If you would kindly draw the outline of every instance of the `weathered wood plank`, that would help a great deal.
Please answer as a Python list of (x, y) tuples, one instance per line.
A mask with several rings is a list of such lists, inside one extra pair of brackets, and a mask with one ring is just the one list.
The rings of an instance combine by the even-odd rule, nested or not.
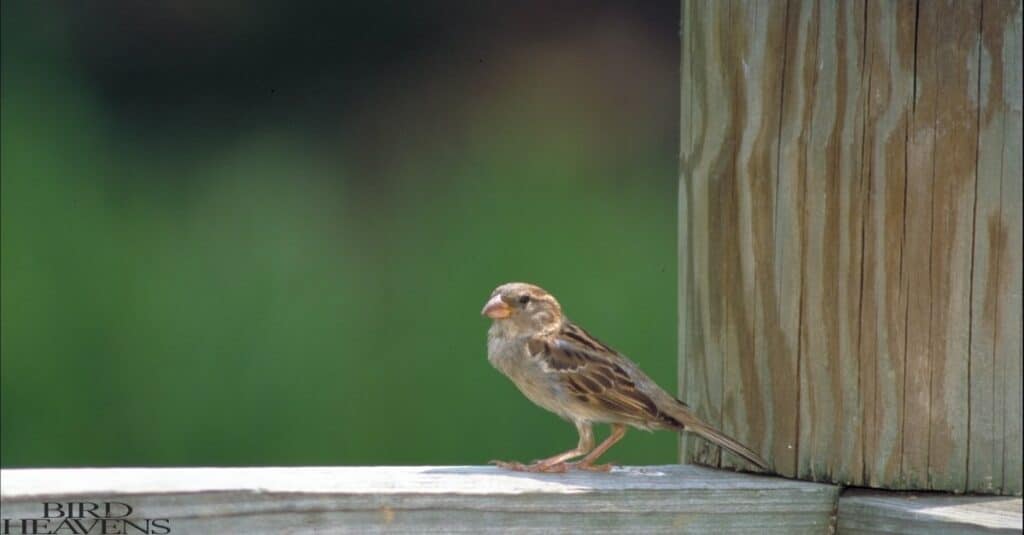
[[(738, 16), (748, 18), (742, 23), (751, 30), (742, 38), (733, 38), (733, 55), (725, 64), (730, 93), (739, 104), (733, 119), (739, 137), (737, 150), (730, 174), (735, 189), (736, 249), (731, 271), (738, 280), (735, 291), (729, 294), (727, 299), (730, 336), (726, 350), (725, 391), (738, 394), (726, 399), (724, 424), (726, 432), (747, 444), (761, 445), (762, 455), (781, 461), (783, 471), (792, 451), (786, 448), (795, 441), (795, 422), (790, 415), (796, 408), (794, 392), (784, 379), (795, 374), (795, 359), (776, 351), (779, 316), (776, 303), (774, 276), (774, 222), (776, 181), (776, 159), (783, 65), (781, 56), (771, 52), (784, 48), (785, 3), (741, 3)], [(739, 464), (737, 459), (727, 456), (729, 467)]]
[(935, 126), (939, 98), (935, 52), (938, 45), (937, 27), (940, 14), (937, 9), (922, 9), (919, 2), (915, 22), (912, 77), (914, 86), (911, 121), (906, 150), (907, 159), (904, 262), (901, 275), (907, 300), (905, 356), (904, 418), (901, 467), (902, 477), (898, 487), (928, 489), (928, 450), (930, 426), (932, 365), (930, 349), (932, 282), (931, 264), (933, 205), (933, 177), (935, 166)]
[[(1004, 37), (1002, 41), (1003, 103), (1003, 145), (1001, 155), (1001, 214), (999, 223), (990, 231), (997, 236), (1005, 232), (1005, 240), (999, 242), (997, 276), (1000, 285), (995, 289), (997, 304), (997, 331), (995, 339), (995, 372), (1001, 376), (995, 385), (1003, 408), (1001, 422), (1004, 444), (1002, 448), (1003, 494), (1021, 495), (1022, 489), (1022, 362), (1024, 358), (1024, 345), (1022, 341), (1022, 297), (1024, 282), (1024, 263), (1021, 246), (1024, 223), (1024, 161), (1022, 110), (1023, 104), (1022, 73), (1022, 5), (1020, 0), (1000, 3), (1006, 11), (994, 11), (985, 19), (990, 33), (1000, 27), (1000, 21), (994, 19), (1001, 14), (1009, 20), (1002, 23)], [(998, 403), (993, 411), (1000, 413)]]
[(781, 475), (796, 477), (798, 464), (800, 388), (799, 374), (800, 364), (801, 301), (803, 244), (801, 233), (805, 217), (802, 207), (805, 186), (802, 178), (806, 173), (806, 145), (802, 132), (811, 119), (803, 104), (807, 90), (802, 82), (808, 71), (806, 62), (797, 62), (791, 58), (803, 57), (808, 46), (808, 33), (797, 30), (809, 25), (810, 11), (786, 1), (786, 11), (782, 26), (784, 35), (782, 73), (778, 143), (775, 151), (776, 188), (774, 222), (774, 290), (777, 303), (777, 332), (773, 333), (771, 352), (772, 378), (776, 401), (771, 410), (776, 440), (770, 453), (774, 469)]
[[(1012, 226), (1004, 215), (1004, 204), (1019, 203), (1020, 191), (1004, 196), (1003, 184), (1019, 183), (1019, 170), (1012, 176), (1006, 173), (1004, 151), (1013, 144), (1012, 137), (1020, 138), (1020, 122), (1012, 126), (1013, 102), (1012, 80), (1020, 81), (1019, 66), (1019, 30), (1015, 49), (1013, 27), (1020, 24), (1020, 2), (989, 2), (983, 6), (979, 63), (979, 117), (976, 215), (974, 219), (974, 237), (971, 314), (970, 379), (970, 427), (967, 489), (976, 492), (999, 492), (1003, 487), (1004, 438), (1008, 432), (1003, 407), (1007, 404), (1004, 371), (1013, 360), (1018, 360), (1020, 330), (1019, 299), (1016, 304), (1011, 301), (1013, 280), (1019, 280), (1013, 268), (1012, 255), (1019, 257), (1019, 242), (1008, 242), (1007, 232)], [(1004, 325), (1003, 314), (1009, 314), (1012, 322)], [(1016, 107), (1019, 115), (1020, 103), (1018, 90)]]
[(138, 518), (168, 518), (173, 533), (207, 533), (220, 532), (275, 533), (316, 529), (328, 533), (403, 532), (545, 532), (549, 531), (610, 533), (638, 529), (647, 532), (777, 532), (822, 533), (828, 531), (838, 490), (834, 487), (761, 476), (718, 471), (692, 466), (657, 466), (617, 469), (610, 473), (524, 474), (487, 467), (417, 467), (78, 469), (2, 470), (2, 518), (36, 518), (41, 516), (41, 500), (114, 499), (132, 505)]
[(867, 22), (873, 34), (867, 41), (866, 61), (869, 80), (867, 99), (867, 122), (865, 130), (863, 172), (867, 174), (868, 192), (865, 219), (860, 344), (860, 373), (864, 416), (862, 431), (864, 446), (864, 484), (882, 485), (899, 479), (902, 448), (906, 298), (902, 291), (901, 270), (904, 259), (904, 239), (907, 133), (910, 116), (913, 85), (909, 72), (913, 65), (914, 25), (914, 1), (906, 0), (897, 2), (868, 2)]
[[(726, 142), (717, 153), (718, 165), (711, 171), (715, 174), (708, 178), (719, 185), (716, 233), (716, 242), (721, 243), (715, 264), (722, 272), (724, 286), (733, 290), (722, 293), (724, 314), (721, 327), (723, 367), (722, 384), (723, 394), (721, 428), (726, 434), (733, 435), (749, 422), (738, 420), (742, 416), (736, 406), (743, 403), (744, 393), (736, 384), (755, 385), (750, 379), (750, 363), (753, 359), (753, 341), (749, 310), (753, 304), (745, 301), (750, 288), (744, 286), (743, 253), (745, 238), (741, 232), (740, 205), (742, 188), (738, 181), (738, 156), (744, 131), (742, 54), (746, 32), (728, 32), (728, 26), (738, 22), (749, 25), (748, 11), (740, 0), (725, 0), (727, 16), (722, 20), (718, 32), (722, 40), (722, 58), (709, 67), (721, 69), (725, 102), (730, 103), (726, 124)], [(721, 464), (727, 466), (735, 462), (730, 453), (722, 452)]]
[[(810, 138), (804, 206), (806, 212), (803, 305), (801, 333), (802, 374), (807, 410), (801, 410), (800, 430), (806, 436), (800, 443), (800, 474), (812, 478), (848, 482), (859, 482), (861, 473), (861, 412), (859, 404), (857, 340), (859, 325), (862, 212), (862, 181), (860, 176), (863, 136), (863, 54), (865, 39), (864, 2), (826, 3), (821, 4), (817, 22), (818, 52), (793, 61), (816, 61), (812, 65), (835, 65), (829, 69), (818, 68), (812, 90)], [(827, 421), (841, 422), (845, 425), (820, 425)], [(832, 463), (821, 462), (831, 457)]]
[[(735, 106), (730, 126), (737, 144), (734, 157), (722, 178), (730, 183), (729, 211), (725, 215), (736, 222), (730, 229), (731, 251), (726, 259), (727, 272), (736, 291), (727, 294), (727, 340), (725, 358), (723, 431), (744, 443), (762, 444), (768, 415), (762, 412), (766, 404), (756, 404), (758, 399), (770, 395), (763, 391), (758, 369), (769, 371), (758, 363), (757, 343), (755, 262), (758, 258), (754, 250), (756, 226), (752, 212), (754, 196), (769, 177), (764, 175), (766, 165), (750, 160), (765, 121), (763, 101), (765, 97), (759, 86), (766, 60), (764, 45), (767, 35), (767, 13), (760, 13), (759, 6), (738, 0), (734, 16), (748, 31), (728, 37), (728, 54), (723, 63), (727, 89)], [(721, 464), (731, 466), (742, 461), (727, 453)], [(763, 148), (757, 156), (767, 155)]]
[[(680, 83), (681, 101), (680, 105), (681, 125), (679, 168), (679, 250), (688, 252), (679, 256), (679, 306), (688, 310), (679, 314), (678, 345), (679, 349), (678, 382), (679, 399), (686, 401), (704, 418), (707, 414), (707, 406), (711, 397), (708, 392), (697, 390), (703, 386), (707, 387), (708, 373), (701, 373), (706, 362), (704, 342), (701, 336), (704, 325), (706, 305), (700, 302), (700, 287), (708, 281), (697, 277), (703, 277), (696, 260), (699, 246), (704, 246), (698, 240), (698, 231), (705, 232), (706, 220), (698, 220), (697, 215), (700, 205), (695, 196), (699, 191), (691, 184), (691, 176), (696, 165), (699, 136), (705, 130), (697, 101), (697, 88), (693, 81), (694, 63), (699, 60), (694, 49), (696, 28), (702, 26), (693, 22), (698, 13), (695, 5), (683, 1), (680, 14), (681, 78)], [(694, 459), (698, 453), (698, 439), (683, 432), (679, 439), (680, 459)], [(706, 247), (701, 247), (700, 254), (706, 254)], [(692, 23), (694, 30), (688, 29)]]
[[(694, 116), (693, 105), (692, 53), (689, 49), (690, 43), (688, 36), (686, 20), (689, 15), (684, 2), (680, 14), (680, 53), (681, 61), (680, 84), (681, 90), (680, 117), (681, 133), (680, 137), (677, 203), (677, 235), (679, 251), (690, 251), (692, 220), (689, 178), (686, 174), (688, 163), (694, 151), (694, 132), (697, 127)], [(677, 347), (679, 359), (677, 369), (678, 399), (687, 399), (686, 393), (689, 388), (689, 368), (692, 364), (690, 346), (694, 330), (692, 311), (696, 309), (693, 302), (695, 288), (692, 280), (693, 272), (691, 265), (692, 255), (680, 255), (677, 270)], [(686, 458), (695, 446), (684, 434), (680, 434), (679, 447), (680, 458)]]
[(933, 54), (942, 60), (935, 63), (938, 101), (935, 118), (935, 143), (932, 208), (931, 289), (931, 389), (929, 433), (929, 486), (936, 489), (965, 489), (969, 414), (968, 405), (968, 358), (969, 352), (972, 239), (975, 197), (977, 154), (978, 49), (981, 5), (979, 1), (951, 0), (947, 2), (925, 2), (919, 9), (936, 12), (928, 18), (934, 21), (938, 42)]
[[(689, 299), (693, 306), (687, 331), (679, 336), (687, 340), (685, 383), (681, 395), (703, 419), (717, 426), (721, 426), (723, 370), (724, 359), (719, 326), (723, 323), (724, 297), (711, 289), (720, 287), (722, 272), (718, 266), (721, 245), (718, 240), (711, 239), (711, 231), (720, 224), (721, 213), (713, 208), (712, 200), (719, 198), (720, 181), (712, 170), (721, 166), (718, 155), (726, 143), (727, 106), (713, 96), (723, 92), (723, 82), (719, 70), (709, 71), (709, 67), (721, 61), (720, 37), (717, 33), (724, 15), (721, 11), (701, 2), (686, 2), (683, 6), (683, 40), (687, 58), (685, 84), (681, 90), (687, 104), (690, 121), (681, 128), (690, 132), (681, 160), (681, 188), (685, 187), (688, 193), (688, 255), (679, 261), (689, 266), (692, 290)], [(720, 449), (692, 436), (683, 436), (686, 458), (716, 467), (720, 459)]]
[[(808, 130), (807, 159), (803, 205), (805, 215), (802, 239), (804, 244), (801, 325), (800, 351), (801, 355), (800, 383), (801, 395), (798, 476), (810, 479), (831, 479), (831, 467), (825, 462), (832, 447), (834, 429), (816, 425), (817, 421), (834, 418), (836, 411), (834, 394), (840, 390), (831, 373), (830, 356), (837, 354), (835, 346), (838, 336), (836, 321), (834, 291), (826, 298), (829, 279), (825, 272), (834, 272), (835, 259), (824, 251), (826, 233), (827, 201), (836, 198), (835, 181), (828, 179), (834, 167), (835, 153), (829, 151), (829, 139), (836, 120), (836, 110), (831, 98), (837, 91), (835, 69), (819, 70), (816, 65), (826, 63), (834, 66), (837, 62), (834, 43), (836, 17), (834, 4), (801, 3), (803, 8), (812, 10), (809, 31), (814, 32), (813, 46), (804, 57), (792, 58), (794, 62), (809, 62), (807, 69), (811, 74), (807, 90), (810, 121)], [(825, 261), (831, 261), (832, 269), (825, 267)]]
[[(734, 2), (713, 23), (700, 14), (712, 11), (711, 6), (688, 3), (683, 5), (683, 134), (681, 138), (680, 207), (687, 228), (680, 228), (680, 248), (691, 252), (680, 263), (680, 288), (695, 288), (680, 296), (681, 307), (703, 299), (700, 281), (718, 278), (737, 292), (710, 294), (716, 305), (707, 307), (707, 325), (721, 333), (714, 340), (703, 339), (705, 322), (697, 323), (681, 310), (680, 343), (688, 361), (679, 367), (683, 398), (689, 398), (696, 389), (717, 389), (723, 392), (750, 393), (707, 403), (695, 403), (699, 412), (745, 443), (762, 445), (762, 453), (770, 452), (780, 473), (794, 475), (796, 432), (796, 391), (789, 380), (796, 375), (795, 336), (786, 353), (781, 329), (774, 261), (777, 182), (777, 157), (783, 59), (767, 52), (785, 47), (786, 5)], [(695, 449), (708, 446), (684, 441), (684, 457), (719, 464), (714, 448), (703, 454)], [(702, 377), (708, 359), (721, 354), (719, 385), (710, 385)], [(727, 115), (722, 115), (723, 108), (706, 108), (720, 91), (730, 95), (727, 100), (743, 104)], [(731, 31), (730, 12), (745, 17), (752, 34), (744, 38)], [(696, 136), (705, 117), (722, 125), (712, 138)], [(721, 201), (710, 214), (715, 220), (705, 224), (707, 213), (692, 208), (712, 198)], [(710, 47), (690, 50), (706, 31)], [(724, 465), (733, 465), (736, 460), (729, 457)], [(706, 70), (725, 66), (711, 74)]]
[(938, 494), (911, 494), (852, 489), (844, 492), (839, 501), (837, 522), (839, 533), (893, 533), (929, 535), (935, 533), (985, 534), (990, 533), (1020, 533), (1022, 529), (1022, 500), (1018, 498), (976, 497), (954, 496)]
[(761, 125), (751, 155), (752, 190), (754, 194), (751, 201), (755, 277), (755, 364), (763, 400), (750, 396), (745, 400), (747, 405), (757, 407), (764, 416), (765, 425), (761, 432), (763, 437), (751, 436), (754, 444), (764, 444), (761, 454), (772, 460), (774, 470), (778, 473), (791, 476), (796, 474), (796, 431), (797, 392), (791, 379), (797, 374), (797, 336), (787, 336), (787, 329), (798, 323), (798, 278), (792, 278), (784, 285), (783, 273), (788, 269), (787, 260), (798, 266), (796, 258), (785, 257), (796, 235), (790, 231), (796, 226), (796, 215), (788, 210), (794, 199), (791, 190), (781, 188), (779, 152), (787, 47), (788, 3), (778, 2), (766, 6), (764, 41), (755, 45), (763, 48), (764, 66), (759, 68), (760, 88), (753, 92), (763, 94)]
[(531, 533), (535, 534), (562, 533), (614, 534), (642, 532), (647, 533), (825, 533), (826, 527), (809, 523), (800, 515), (770, 515), (762, 522), (753, 516), (733, 517), (725, 514), (701, 516), (688, 513), (667, 513), (618, 514), (598, 513), (567, 515), (563, 513), (471, 512), (459, 510), (401, 510), (382, 509), (378, 511), (281, 513), (261, 514), (227, 518), (183, 519), (173, 525), (183, 533), (358, 533), (467, 533)]
[(873, 37), (865, 26), (866, 1), (842, 3), (840, 36), (838, 49), (843, 55), (840, 61), (841, 99), (837, 96), (837, 105), (842, 111), (841, 127), (833, 131), (834, 143), (838, 145), (838, 218), (836, 222), (838, 248), (829, 253), (838, 258), (833, 286), (837, 295), (838, 353), (838, 362), (833, 367), (833, 384), (840, 386), (836, 396), (838, 405), (834, 421), (841, 421), (845, 424), (836, 427), (834, 443), (838, 445), (838, 462), (834, 463), (832, 480), (846, 484), (862, 481), (863, 466), (862, 419), (858, 350), (862, 286), (863, 223), (868, 180), (862, 175), (864, 147), (865, 101), (868, 83), (864, 55), (867, 41)]

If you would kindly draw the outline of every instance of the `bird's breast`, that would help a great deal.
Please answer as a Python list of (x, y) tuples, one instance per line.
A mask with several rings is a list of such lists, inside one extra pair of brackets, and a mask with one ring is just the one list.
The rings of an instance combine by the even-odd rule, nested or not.
[(528, 353), (526, 339), (510, 339), (498, 337), (490, 337), (488, 343), (488, 358), (492, 365), (508, 377), (527, 398), (536, 404), (565, 418), (571, 417), (566, 411), (565, 394), (556, 378), (551, 376), (551, 371), (544, 368), (539, 361)]
[(516, 374), (523, 366), (528, 356), (525, 352), (526, 344), (517, 340), (499, 336), (494, 336), (492, 332), (488, 339), (488, 360), (493, 366), (506, 375)]

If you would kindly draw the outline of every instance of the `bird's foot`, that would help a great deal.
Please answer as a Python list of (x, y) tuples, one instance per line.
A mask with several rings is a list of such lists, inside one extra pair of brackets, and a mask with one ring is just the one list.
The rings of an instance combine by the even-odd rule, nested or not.
[(579, 462), (577, 463), (572, 463), (571, 467), (580, 470), (598, 472), (610, 472), (614, 465), (615, 464), (611, 463), (597, 465), (585, 462)]
[(527, 466), (528, 465), (519, 462), (513, 461), (490, 460), (488, 464), (491, 464), (503, 469), (511, 470), (516, 471), (525, 471)]
[(541, 462), (537, 462), (529, 464), (525, 464), (513, 461), (507, 461), (493, 460), (488, 464), (493, 464), (500, 468), (515, 471), (537, 473), (565, 473), (568, 469), (567, 463), (557, 463), (553, 464)]

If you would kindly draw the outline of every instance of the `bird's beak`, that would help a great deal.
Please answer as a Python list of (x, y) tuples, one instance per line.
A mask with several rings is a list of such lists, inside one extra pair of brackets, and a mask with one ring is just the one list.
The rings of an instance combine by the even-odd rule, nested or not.
[(491, 298), (486, 304), (481, 313), (481, 314), (494, 319), (501, 319), (508, 318), (511, 314), (511, 309), (501, 298), (500, 293)]

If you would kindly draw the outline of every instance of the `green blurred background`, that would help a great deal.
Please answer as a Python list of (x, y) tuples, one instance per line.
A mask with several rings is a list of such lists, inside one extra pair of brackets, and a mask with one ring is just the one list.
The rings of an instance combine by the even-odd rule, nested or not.
[[(493, 287), (511, 279), (538, 283), (557, 295), (572, 318), (638, 362), (665, 388), (675, 391), (675, 229), (678, 99), (678, 2), (557, 1), (497, 2), (247, 2), (236, 5), (205, 0), (50, 2), (2, 2), (2, 337), (0, 462), (4, 467), (90, 465), (478, 464), (493, 458), (529, 460), (569, 448), (577, 442), (573, 427), (529, 403), (485, 358), (486, 320), (478, 314)], [(637, 465), (675, 461), (676, 436), (635, 432), (613, 450), (608, 459)]]

